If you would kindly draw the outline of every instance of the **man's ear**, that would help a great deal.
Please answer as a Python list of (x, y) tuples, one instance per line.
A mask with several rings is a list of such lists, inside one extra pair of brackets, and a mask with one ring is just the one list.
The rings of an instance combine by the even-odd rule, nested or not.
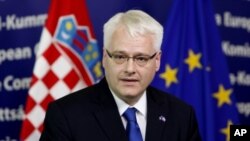
[(106, 63), (105, 59), (107, 54), (106, 55), (105, 47), (103, 47), (103, 52), (102, 61), (102, 65), (104, 69), (106, 65)]
[(156, 60), (156, 72), (160, 69), (161, 59), (161, 53), (162, 55), (161, 50), (158, 54), (157, 52), (156, 58), (155, 62)]

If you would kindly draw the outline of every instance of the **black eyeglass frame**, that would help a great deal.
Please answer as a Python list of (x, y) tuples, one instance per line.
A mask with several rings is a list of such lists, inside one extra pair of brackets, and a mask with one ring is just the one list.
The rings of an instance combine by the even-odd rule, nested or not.
[(142, 56), (134, 56), (132, 57), (126, 56), (126, 59), (123, 60), (125, 61), (119, 62), (115, 61), (114, 55), (111, 53), (106, 49), (105, 50), (110, 58), (113, 59), (114, 62), (118, 64), (122, 64), (126, 61), (127, 61), (131, 58), (134, 62), (136, 62), (137, 65), (141, 66), (145, 66), (148, 62), (148, 61), (152, 59), (156, 56), (158, 52), (156, 52), (152, 55), (147, 57), (144, 57), (142, 58), (147, 60), (145, 62), (141, 61), (143, 62), (138, 62), (141, 60), (138, 61), (137, 59)]

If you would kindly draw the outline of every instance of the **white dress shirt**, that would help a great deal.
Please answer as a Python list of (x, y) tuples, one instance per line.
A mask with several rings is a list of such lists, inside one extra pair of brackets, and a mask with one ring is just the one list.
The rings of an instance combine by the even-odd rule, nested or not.
[(114, 93), (111, 89), (111, 92), (113, 96), (118, 107), (119, 112), (125, 129), (126, 129), (127, 123), (126, 119), (122, 116), (125, 111), (130, 107), (130, 108), (133, 107), (137, 109), (136, 116), (137, 122), (140, 128), (141, 133), (142, 135), (143, 141), (145, 141), (146, 127), (147, 107), (146, 92), (145, 90), (142, 96), (135, 105), (131, 106), (126, 103), (114, 94)]

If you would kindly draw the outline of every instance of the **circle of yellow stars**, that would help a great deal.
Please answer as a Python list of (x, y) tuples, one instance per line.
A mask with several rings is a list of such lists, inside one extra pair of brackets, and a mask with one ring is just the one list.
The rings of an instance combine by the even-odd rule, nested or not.
[[(217, 101), (217, 105), (220, 109), (224, 104), (231, 105), (232, 103), (230, 97), (233, 91), (232, 89), (227, 89), (221, 84), (219, 84), (218, 91), (214, 93), (213, 93), (212, 97), (216, 99)], [(165, 85), (166, 87), (170, 87), (173, 84), (177, 84), (178, 82), (177, 76), (178, 72), (178, 68), (171, 67), (169, 64), (166, 64), (165, 69), (165, 71), (158, 76), (163, 79), (165, 81)], [(184, 63), (188, 65), (189, 71), (191, 73), (196, 69), (202, 69), (202, 65), (200, 62), (202, 55), (201, 53), (196, 53), (192, 50), (190, 48), (188, 52), (188, 56), (184, 61)], [(226, 141), (229, 141), (230, 139), (230, 125), (232, 125), (234, 123), (230, 120), (227, 121), (227, 126), (219, 131), (223, 134), (226, 136)], [(204, 68), (205, 70), (206, 71), (210, 72), (211, 70), (212, 69), (208, 66)]]

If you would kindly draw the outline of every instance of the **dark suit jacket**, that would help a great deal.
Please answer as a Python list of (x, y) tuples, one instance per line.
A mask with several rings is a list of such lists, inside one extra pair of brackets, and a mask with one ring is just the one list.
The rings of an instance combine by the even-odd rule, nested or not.
[[(45, 119), (43, 132), (40, 141), (127, 141), (125, 130), (116, 104), (105, 79), (103, 79), (100, 83), (66, 96), (49, 104)], [(151, 87), (148, 87), (147, 92), (147, 100), (148, 106), (146, 134), (146, 141), (200, 141), (200, 137), (194, 112), (192, 107), (182, 102), (176, 98), (170, 95)]]

